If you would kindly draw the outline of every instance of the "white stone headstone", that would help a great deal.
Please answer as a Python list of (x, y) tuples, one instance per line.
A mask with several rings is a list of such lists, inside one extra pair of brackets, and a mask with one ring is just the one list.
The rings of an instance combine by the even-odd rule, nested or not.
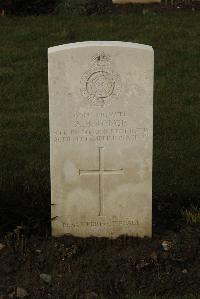
[(50, 133), (51, 169), (52, 221), (52, 234), (56, 236), (67, 234), (84, 237), (92, 236), (103, 237), (116, 237), (123, 234), (131, 236), (151, 236), (152, 228), (152, 151), (153, 117), (153, 82), (154, 56), (152, 47), (138, 44), (121, 42), (82, 42), (49, 48), (48, 54), (49, 62)]

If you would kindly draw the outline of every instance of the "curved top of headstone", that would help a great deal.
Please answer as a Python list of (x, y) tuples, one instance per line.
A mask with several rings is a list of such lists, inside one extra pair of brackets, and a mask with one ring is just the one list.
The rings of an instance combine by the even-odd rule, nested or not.
[(49, 55), (51, 53), (58, 52), (69, 49), (85, 47), (100, 46), (113, 46), (133, 48), (137, 49), (153, 51), (153, 49), (151, 46), (142, 44), (129, 42), (115, 41), (87, 41), (83, 42), (80, 42), (65, 44), (57, 46), (51, 47), (48, 50)]

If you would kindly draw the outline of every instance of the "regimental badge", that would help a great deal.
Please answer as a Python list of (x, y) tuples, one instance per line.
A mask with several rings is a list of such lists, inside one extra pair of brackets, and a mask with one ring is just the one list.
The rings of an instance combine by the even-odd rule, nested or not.
[(84, 73), (81, 79), (81, 92), (84, 97), (89, 101), (90, 105), (95, 106), (99, 106), (103, 108), (105, 105), (109, 104), (119, 96), (121, 89), (121, 83), (120, 76), (113, 69), (112, 62), (110, 57), (101, 52), (96, 55), (92, 60), (91, 66), (88, 71)]

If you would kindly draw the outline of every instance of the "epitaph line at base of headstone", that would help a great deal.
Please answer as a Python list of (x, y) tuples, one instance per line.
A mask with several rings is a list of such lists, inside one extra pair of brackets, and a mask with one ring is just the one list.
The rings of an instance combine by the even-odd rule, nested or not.
[(152, 47), (144, 45), (122, 42), (83, 42), (52, 47), (48, 52), (50, 132), (51, 193), (52, 201), (52, 235), (57, 236), (68, 234), (83, 237), (110, 237), (115, 238), (121, 235), (138, 236), (151, 236), (152, 232), (152, 163), (153, 129), (153, 88), (154, 56)]

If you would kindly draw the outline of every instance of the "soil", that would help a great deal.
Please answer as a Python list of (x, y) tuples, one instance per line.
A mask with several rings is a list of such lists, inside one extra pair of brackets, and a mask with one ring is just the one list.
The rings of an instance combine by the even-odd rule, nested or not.
[(18, 289), (28, 293), (28, 298), (75, 298), (92, 299), (101, 297), (112, 298), (124, 297), (129, 294), (160, 295), (164, 295), (170, 298), (175, 295), (192, 294), (200, 293), (200, 225), (189, 225), (179, 222), (179, 226), (175, 225), (171, 230), (160, 231), (155, 226), (153, 239), (145, 238), (135, 238), (123, 236), (113, 240), (102, 238), (92, 238), (84, 239), (68, 236), (57, 238), (33, 236), (27, 228), (19, 227), (11, 232), (5, 234), (0, 240), (0, 299), (17, 298)]

